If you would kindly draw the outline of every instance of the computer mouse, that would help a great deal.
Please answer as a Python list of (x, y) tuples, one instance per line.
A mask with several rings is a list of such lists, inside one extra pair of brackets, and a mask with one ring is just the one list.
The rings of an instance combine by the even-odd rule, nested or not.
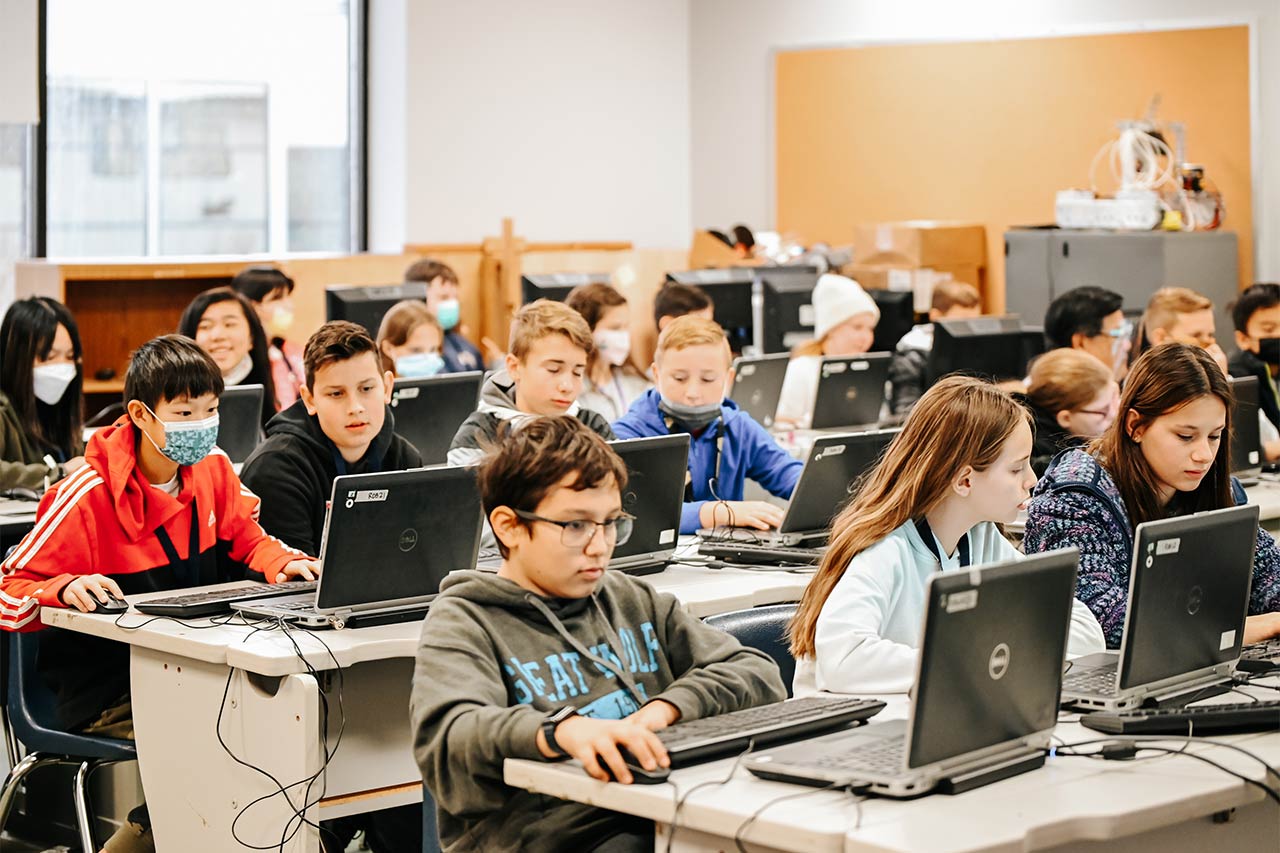
[[(632, 784), (660, 784), (667, 781), (670, 774), (669, 768), (657, 766), (652, 770), (645, 769), (631, 753), (623, 747), (618, 749), (628, 769), (632, 775)], [(617, 781), (610, 767), (603, 761), (598, 761), (599, 765), (609, 777), (610, 781)]]
[(95, 608), (87, 612), (101, 614), (118, 614), (128, 611), (130, 606), (127, 601), (116, 597), (108, 592), (107, 595), (108, 599), (106, 603), (98, 601)]

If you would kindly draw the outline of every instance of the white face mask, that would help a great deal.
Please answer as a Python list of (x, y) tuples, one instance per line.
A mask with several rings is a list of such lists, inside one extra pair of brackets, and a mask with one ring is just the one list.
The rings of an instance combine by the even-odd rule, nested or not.
[(75, 379), (77, 372), (76, 366), (71, 363), (62, 362), (34, 366), (33, 371), (33, 391), (37, 399), (49, 405), (55, 405), (61, 400), (71, 382)]
[(628, 330), (597, 330), (593, 336), (594, 341), (601, 357), (614, 366), (620, 366), (626, 362), (629, 357), (631, 348), (631, 336)]

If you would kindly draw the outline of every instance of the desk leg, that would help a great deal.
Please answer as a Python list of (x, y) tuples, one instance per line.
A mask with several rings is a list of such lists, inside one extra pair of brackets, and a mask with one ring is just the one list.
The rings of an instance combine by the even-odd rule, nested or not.
[[(141, 776), (159, 853), (220, 853), (240, 847), (232, 836), (231, 823), (250, 802), (276, 789), (265, 776), (234, 761), (220, 746), (215, 729), (229, 670), (225, 665), (206, 663), (134, 646), (131, 659), (132, 702)], [(302, 804), (302, 786), (294, 784), (317, 771), (321, 762), (318, 686), (310, 675), (293, 675), (278, 679), (257, 679), (235, 670), (227, 695), (221, 729), (226, 746), (238, 757), (271, 773), (287, 787), (295, 804)], [(236, 825), (236, 836), (253, 845), (277, 845), (293, 814), (281, 793), (248, 809)], [(316, 853), (320, 850), (317, 830), (304, 825), (282, 849), (288, 853)], [(307, 817), (317, 821), (318, 808), (312, 805)], [(319, 796), (319, 784), (313, 788), (312, 800)]]

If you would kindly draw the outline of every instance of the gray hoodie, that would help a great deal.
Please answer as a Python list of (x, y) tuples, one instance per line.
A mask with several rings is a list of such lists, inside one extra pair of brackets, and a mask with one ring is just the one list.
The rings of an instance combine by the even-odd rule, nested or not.
[(628, 575), (607, 571), (595, 593), (583, 599), (544, 599), (497, 575), (475, 571), (454, 573), (446, 580), (425, 621), (418, 652), (411, 701), (415, 757), (437, 805), (440, 835), (444, 850), (524, 851), (581, 849), (606, 836), (619, 814), (509, 787), (502, 782), (504, 758), (543, 759), (534, 740), (548, 711), (573, 704), (585, 717), (620, 719), (656, 697), (672, 703), (686, 721), (785, 699), (786, 693), (776, 665), (764, 653), (741, 646), (733, 637), (689, 615), (675, 599)]

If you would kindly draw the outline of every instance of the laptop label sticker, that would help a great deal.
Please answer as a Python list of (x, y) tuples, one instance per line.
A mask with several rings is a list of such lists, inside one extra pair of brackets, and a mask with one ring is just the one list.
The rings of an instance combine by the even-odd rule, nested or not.
[(849, 368), (853, 371), (864, 371), (868, 370), (870, 366), (869, 362), (863, 361), (849, 363)]
[(1223, 632), (1221, 636), (1219, 650), (1222, 651), (1229, 649), (1235, 644), (1236, 631), (1234, 629)]
[(798, 310), (798, 320), (800, 325), (811, 327), (815, 326), (815, 312), (812, 304), (801, 304)]
[(845, 444), (827, 446), (813, 458), (817, 461), (828, 457), (840, 455), (844, 453), (846, 449)]
[(822, 372), (823, 377), (826, 377), (843, 373), (849, 368), (846, 362), (835, 362), (823, 365)]
[(669, 544), (675, 541), (676, 537), (676, 530), (673, 528), (669, 528), (661, 531), (659, 535), (659, 544)]
[(944, 597), (944, 608), (947, 613), (955, 613), (973, 609), (977, 606), (978, 598), (978, 589), (971, 589), (960, 592), (952, 593)]
[(1159, 556), (1178, 553), (1180, 546), (1180, 536), (1168, 539), (1160, 540), (1156, 544), (1156, 555)]
[(388, 496), (388, 490), (382, 489), (377, 490), (368, 490), (350, 491), (347, 496), (346, 505), (349, 509), (356, 503), (379, 502), (386, 501)]
[(739, 376), (744, 377), (752, 376), (756, 371), (756, 364), (745, 364), (740, 367), (738, 374)]
[(421, 389), (417, 387), (406, 387), (397, 390), (395, 393), (394, 405), (395, 400), (404, 399), (414, 399), (418, 397)]

